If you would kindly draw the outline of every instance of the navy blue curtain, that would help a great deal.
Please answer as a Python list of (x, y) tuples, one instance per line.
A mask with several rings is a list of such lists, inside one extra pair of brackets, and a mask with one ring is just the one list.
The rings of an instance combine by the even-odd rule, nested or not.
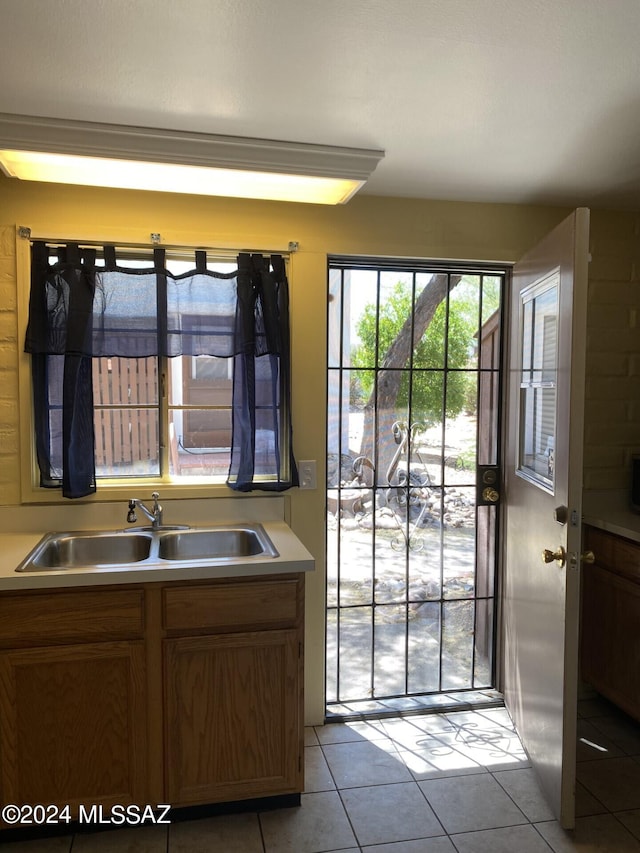
[[(232, 458), (227, 484), (235, 490), (250, 491), (258, 477), (263, 490), (281, 491), (298, 484), (298, 474), (292, 448), (290, 373), (289, 314), (288, 288), (283, 257), (243, 253), (238, 258), (237, 291), (238, 295), (234, 337), (238, 346), (234, 361), (233, 400)], [(289, 450), (286, 457), (281, 442)]]
[(194, 270), (175, 276), (165, 269), (165, 250), (156, 248), (153, 263), (141, 269), (118, 266), (114, 246), (104, 246), (104, 265), (96, 266), (96, 249), (84, 249), (73, 243), (52, 249), (39, 240), (32, 245), (30, 313), (24, 350), (31, 354), (37, 455), (41, 487), (61, 488), (64, 497), (80, 498), (96, 491), (93, 413), (92, 358), (115, 356), (129, 357), (210, 355), (234, 359), (232, 453), (227, 485), (236, 490), (283, 490), (299, 483), (293, 454), (290, 412), (290, 376), (288, 286), (282, 256), (240, 255), (238, 272), (226, 274), (206, 270), (206, 253), (196, 252)]

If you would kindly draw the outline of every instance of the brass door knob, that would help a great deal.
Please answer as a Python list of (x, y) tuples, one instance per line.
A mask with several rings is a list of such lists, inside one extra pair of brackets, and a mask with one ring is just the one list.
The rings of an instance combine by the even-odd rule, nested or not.
[(585, 564), (594, 564), (596, 559), (593, 551), (588, 550), (581, 553), (581, 561)]
[(564, 567), (566, 560), (566, 552), (563, 546), (559, 546), (555, 552), (545, 548), (542, 553), (542, 560), (547, 564), (556, 561), (560, 567)]
[(500, 497), (499, 492), (495, 489), (491, 487), (485, 487), (482, 492), (482, 500), (494, 503), (498, 501)]

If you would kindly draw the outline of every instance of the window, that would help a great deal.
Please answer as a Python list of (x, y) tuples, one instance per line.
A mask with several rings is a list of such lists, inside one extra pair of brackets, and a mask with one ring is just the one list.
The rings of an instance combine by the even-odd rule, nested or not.
[(522, 294), (521, 359), (519, 460), (518, 473), (544, 489), (553, 492), (554, 484), (554, 466), (556, 411), (557, 337), (558, 292), (559, 275), (557, 271), (549, 278), (531, 287)]
[(37, 452), (42, 487), (62, 487), (66, 497), (78, 497), (91, 492), (101, 480), (161, 479), (169, 482), (224, 481), (237, 490), (287, 488), (297, 480), (291, 447), (289, 412), (288, 293), (282, 257), (241, 254), (236, 262), (209, 258), (198, 250), (195, 261), (159, 250), (128, 250), (116, 259), (115, 248), (52, 247), (35, 242), (32, 249), (32, 286), (26, 350), (31, 353)]

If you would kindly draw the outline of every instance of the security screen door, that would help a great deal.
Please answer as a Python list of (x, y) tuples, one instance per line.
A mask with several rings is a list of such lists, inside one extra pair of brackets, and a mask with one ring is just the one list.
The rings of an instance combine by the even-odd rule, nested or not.
[(479, 700), (494, 686), (495, 572), (500, 478), (499, 417), (501, 345), (501, 307), (506, 271), (498, 268), (456, 267), (433, 263), (332, 258), (329, 265), (328, 322), (327, 640), (326, 696), (328, 714), (364, 713), (450, 703), (475, 696)]

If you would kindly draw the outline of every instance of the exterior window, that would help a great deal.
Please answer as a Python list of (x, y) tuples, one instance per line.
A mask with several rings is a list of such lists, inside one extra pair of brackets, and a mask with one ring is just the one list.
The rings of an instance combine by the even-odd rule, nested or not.
[[(159, 478), (168, 473), (173, 482), (188, 481), (194, 477), (223, 481), (228, 473), (231, 449), (233, 358), (201, 355), (163, 359), (157, 356), (142, 358), (106, 357), (92, 359), (97, 480), (140, 478)], [(176, 258), (166, 258), (166, 269), (177, 276), (186, 273), (193, 265)], [(235, 263), (219, 261), (208, 266), (217, 272), (233, 274), (237, 268)], [(126, 259), (125, 265), (133, 270), (148, 266), (148, 260), (141, 258)], [(161, 434), (167, 435), (168, 454), (163, 459)], [(167, 393), (162, 395), (163, 382)]]
[(62, 488), (64, 497), (81, 497), (96, 491), (96, 482), (136, 478), (170, 482), (219, 481), (238, 491), (280, 491), (298, 483), (291, 442), (288, 286), (283, 256), (241, 253), (236, 260), (211, 260), (203, 249), (195, 251), (195, 259), (169, 255), (163, 248), (131, 250), (116, 259), (115, 247), (80, 247), (75, 243), (53, 249), (43, 242), (33, 242), (30, 308), (25, 348), (31, 357), (37, 461), (43, 488)]
[(559, 273), (554, 273), (550, 278), (533, 286), (522, 294), (521, 317), (521, 360), (519, 450), (518, 474), (553, 494), (556, 415), (557, 349), (557, 326)]

